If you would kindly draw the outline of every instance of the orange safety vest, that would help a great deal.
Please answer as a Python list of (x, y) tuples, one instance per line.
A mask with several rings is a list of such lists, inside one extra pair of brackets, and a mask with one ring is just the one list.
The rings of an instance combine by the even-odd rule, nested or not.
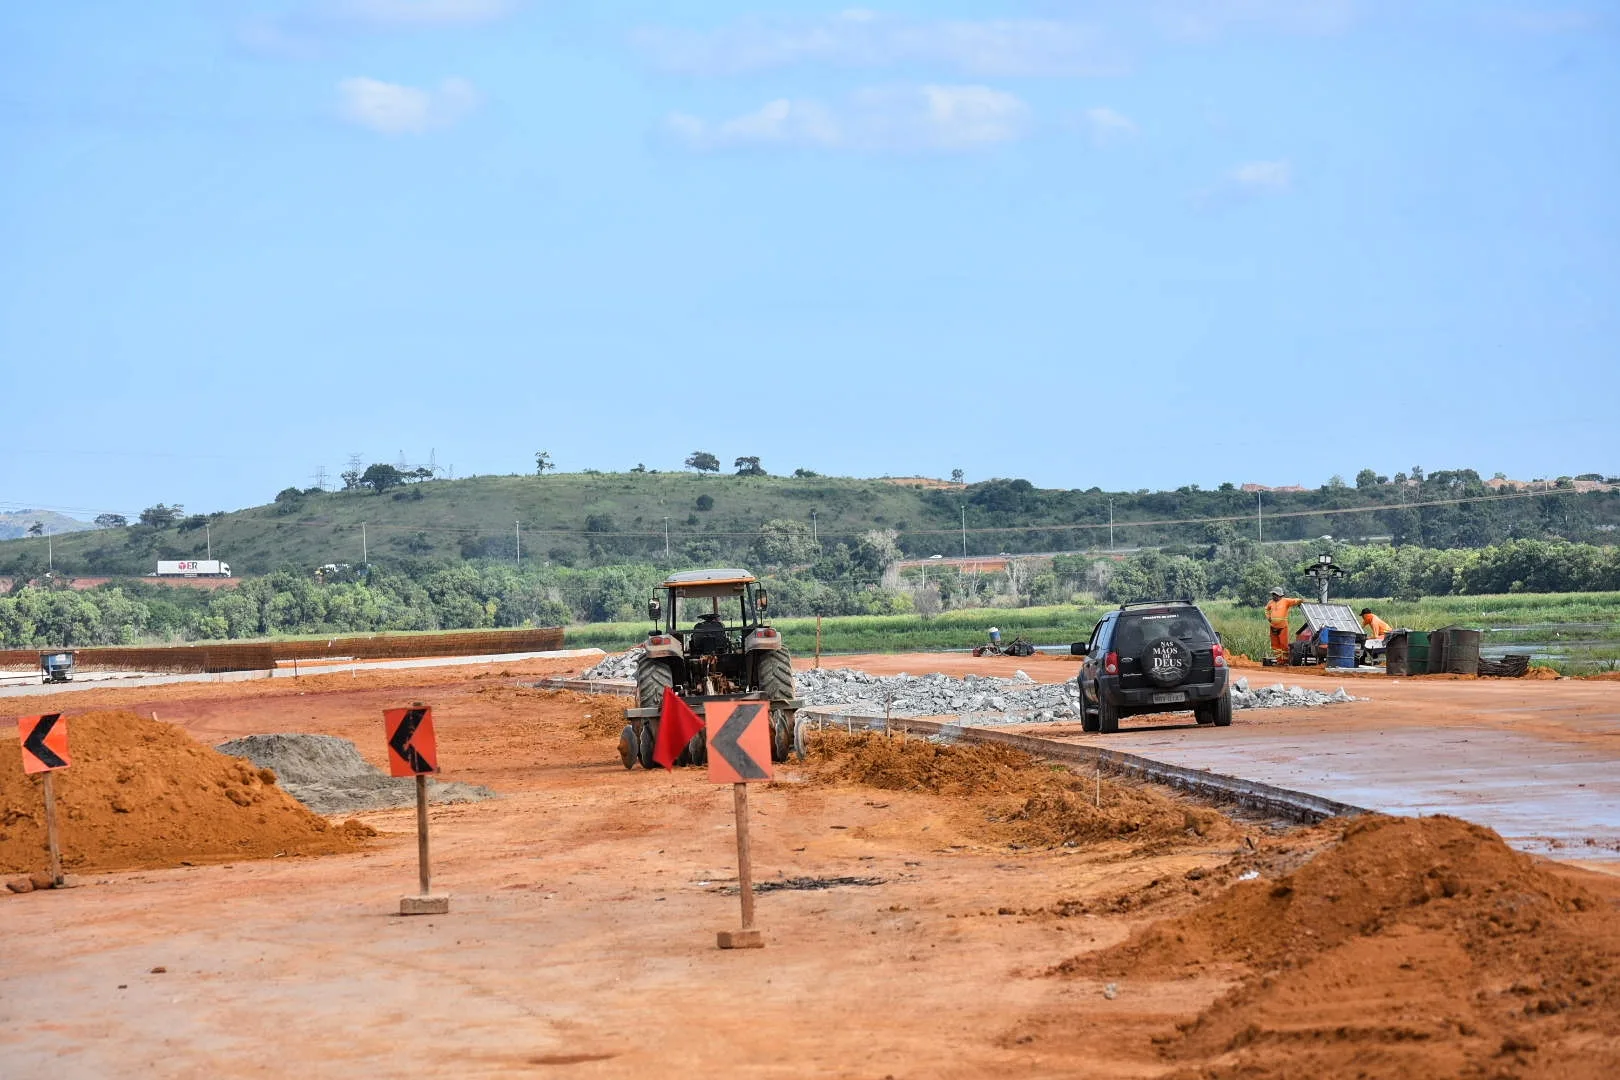
[(1271, 600), (1265, 606), (1266, 615), (1271, 626), (1287, 629), (1288, 621), (1288, 613), (1294, 607), (1302, 603), (1301, 599), (1284, 597)]
[(1375, 614), (1362, 615), (1362, 622), (1368, 628), (1368, 637), (1379, 638), (1386, 637), (1391, 631), (1391, 627)]

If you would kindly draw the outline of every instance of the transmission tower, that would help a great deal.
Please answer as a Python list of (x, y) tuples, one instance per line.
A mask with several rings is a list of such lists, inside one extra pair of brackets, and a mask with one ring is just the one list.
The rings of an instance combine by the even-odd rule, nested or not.
[(317, 467), (313, 476), (314, 486), (320, 490), (325, 491), (328, 479), (328, 473), (324, 464)]

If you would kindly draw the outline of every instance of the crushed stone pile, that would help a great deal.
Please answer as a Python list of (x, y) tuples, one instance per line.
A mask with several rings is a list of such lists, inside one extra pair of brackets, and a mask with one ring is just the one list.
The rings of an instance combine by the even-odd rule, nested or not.
[[(168, 867), (180, 864), (292, 855), (326, 854), (356, 850), (375, 831), (358, 822), (332, 823), (307, 809), (277, 785), (275, 776), (196, 742), (180, 728), (121, 710), (70, 714), (68, 721), (71, 766), (54, 774), (63, 865), (69, 872)], [(40, 777), (22, 773), (20, 747), (14, 738), (0, 742), (0, 872), (43, 870), (49, 861)]]
[(1620, 913), (1611, 897), (1593, 892), (1571, 873), (1512, 850), (1493, 831), (1447, 816), (1399, 818), (1367, 815), (1346, 825), (1338, 842), (1291, 872), (1242, 881), (1188, 912), (1150, 924), (1117, 947), (1067, 960), (1053, 973), (1116, 981), (1121, 994), (1137, 993), (1148, 984), (1236, 964), (1245, 974), (1232, 990), (1160, 1043), (1166, 1062), (1190, 1068), (1220, 1057), (1228, 1076), (1279, 1077), (1300, 1075), (1602, 1077), (1615, 1075), (1620, 1061)]
[(627, 652), (608, 656), (598, 663), (581, 674), (578, 678), (600, 680), (634, 679), (638, 662), (645, 654), (645, 647), (637, 646)]
[(1021, 670), (1011, 679), (974, 675), (957, 678), (941, 674), (879, 676), (852, 669), (828, 668), (795, 672), (796, 693), (811, 707), (857, 706), (902, 715), (1018, 714), (1021, 718), (1043, 721), (1075, 718), (1080, 715), (1076, 684), (1071, 680), (1049, 684), (1038, 683)]
[[(363, 759), (353, 742), (332, 736), (301, 734), (252, 735), (218, 745), (219, 753), (247, 759), (257, 768), (272, 771), (284, 790), (315, 813), (328, 814), (384, 809), (415, 804), (415, 780), (389, 776)], [(494, 797), (496, 792), (486, 787), (457, 782), (443, 782), (428, 778), (429, 802), (444, 804), (469, 803)]]
[[(1079, 718), (1080, 704), (1076, 682), (1038, 683), (1021, 670), (1010, 679), (973, 675), (958, 679), (940, 674), (879, 676), (851, 669), (828, 669), (795, 672), (797, 692), (807, 705), (819, 707), (848, 707), (882, 710), (886, 704), (894, 715), (974, 715), (980, 724), (985, 716), (1007, 716), (1009, 722), (1041, 722)], [(1358, 700), (1340, 688), (1331, 694), (1282, 684), (1252, 689), (1244, 677), (1233, 684), (1233, 705), (1235, 709), (1301, 707), (1313, 707)]]
[[(979, 724), (1000, 722), (1019, 723), (1074, 720), (1081, 716), (1078, 689), (1072, 678), (1060, 683), (1039, 683), (1021, 670), (1010, 679), (970, 674), (961, 678), (938, 674), (880, 676), (845, 667), (795, 671), (796, 692), (807, 706), (911, 716), (972, 715)], [(1233, 708), (1246, 709), (1315, 707), (1358, 700), (1341, 688), (1331, 693), (1280, 684), (1252, 688), (1245, 676), (1233, 683)], [(646, 653), (639, 647), (607, 658), (580, 675), (584, 679), (634, 679), (636, 664)]]
[(1236, 680), (1232, 688), (1233, 708), (1238, 709), (1255, 709), (1301, 707), (1311, 707), (1362, 700), (1350, 695), (1341, 687), (1330, 693), (1277, 683), (1265, 687), (1251, 688), (1245, 676)]

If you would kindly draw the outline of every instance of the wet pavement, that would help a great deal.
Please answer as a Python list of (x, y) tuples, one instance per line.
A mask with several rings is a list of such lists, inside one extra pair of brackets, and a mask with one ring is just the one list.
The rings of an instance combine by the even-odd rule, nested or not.
[(1401, 815), (1452, 814), (1493, 828), (1518, 849), (1565, 858), (1615, 859), (1620, 850), (1620, 713), (1584, 717), (1584, 729), (1600, 737), (1568, 741), (1489, 728), (1423, 727), (1347, 730), (1310, 717), (1286, 730), (1273, 725), (1247, 729), (1239, 723), (1224, 731), (1184, 728), (1126, 731), (1107, 739), (1106, 746), (1176, 765), (1205, 770), (1307, 792), (1370, 809)]

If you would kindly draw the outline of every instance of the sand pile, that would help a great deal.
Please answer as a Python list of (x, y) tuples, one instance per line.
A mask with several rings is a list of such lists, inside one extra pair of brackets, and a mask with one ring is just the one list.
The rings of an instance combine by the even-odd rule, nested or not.
[(1219, 812), (1145, 785), (1105, 778), (1099, 789), (1095, 779), (1043, 763), (1027, 753), (1000, 746), (976, 744), (939, 745), (924, 739), (870, 732), (845, 733), (830, 731), (810, 736), (810, 781), (823, 784), (849, 783), (889, 790), (969, 798), (985, 805), (985, 818), (999, 837), (1030, 846), (1074, 845), (1123, 838), (1138, 844), (1172, 843), (1191, 838), (1234, 838), (1240, 831)]
[[(299, 734), (251, 735), (218, 745), (218, 752), (249, 760), (256, 768), (271, 771), (283, 789), (316, 813), (329, 814), (391, 808), (415, 804), (415, 778), (394, 778), (368, 763), (360, 754), (353, 742), (332, 736)], [(441, 804), (467, 803), (492, 798), (496, 794), (487, 787), (428, 779), (428, 801)]]
[[(122, 710), (68, 715), (71, 766), (54, 774), (63, 862), (68, 871), (175, 866), (181, 863), (351, 851), (373, 830), (356, 822), (338, 826), (311, 812), (278, 787), (273, 776), (195, 742), (179, 728)], [(14, 732), (0, 744), (0, 872), (41, 871), (48, 864), (41, 778), (24, 774)]]
[(1235, 989), (1160, 1044), (1165, 1058), (1199, 1076), (1620, 1076), (1620, 910), (1558, 870), (1509, 849), (1493, 832), (1449, 817), (1406, 819), (1372, 817), (1349, 824), (1341, 841), (1290, 874), (1240, 883), (1190, 912), (1153, 924), (1119, 947), (1063, 964), (1059, 972), (1118, 980), (1121, 986), (1234, 964), (1246, 975)]

